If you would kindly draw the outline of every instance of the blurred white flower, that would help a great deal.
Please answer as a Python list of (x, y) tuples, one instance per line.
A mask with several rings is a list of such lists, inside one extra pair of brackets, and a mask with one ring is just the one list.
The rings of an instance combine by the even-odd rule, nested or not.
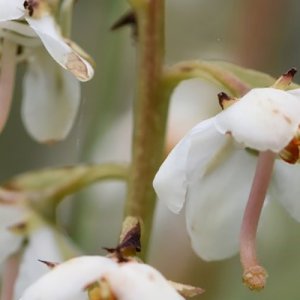
[[(91, 294), (95, 292), (100, 300), (103, 291), (110, 300), (112, 298), (120, 300), (141, 300), (139, 299), (150, 300), (155, 299), (160, 300), (173, 299), (182, 300), (184, 299), (166, 279), (156, 270), (148, 265), (135, 262), (118, 263), (111, 259), (105, 257), (95, 256), (85, 256), (76, 258), (70, 260), (57, 266), (48, 273), (42, 277), (27, 289), (22, 296), (21, 300), (51, 300), (88, 299), (84, 292)], [(105, 284), (109, 291), (101, 289), (101, 282)]]
[[(9, 257), (17, 252), (21, 256), (16, 279), (14, 285), (14, 299), (18, 299), (26, 287), (27, 287), (48, 271), (46, 266), (39, 262), (39, 260), (48, 260), (60, 262), (70, 257), (70, 253), (73, 249), (66, 237), (59, 233), (56, 229), (45, 222), (24, 205), (17, 203), (1, 203), (0, 208), (0, 265), (4, 265), (7, 260), (9, 263)], [(3, 274), (5, 281), (6, 270)]]
[[(86, 81), (92, 78), (94, 72), (87, 55), (74, 43), (63, 37), (54, 17), (54, 13), (58, 6), (58, 1), (34, 0), (9, 0), (0, 0), (0, 35), (2, 39), (1, 60), (1, 84), (5, 90), (0, 96), (0, 101), (2, 105), (2, 111), (0, 115), (0, 128), (4, 127), (9, 112), (12, 95), (14, 76), (14, 71), (6, 71), (13, 69), (17, 60), (28, 60), (28, 67), (24, 81), (24, 96), (22, 110), (22, 115), (26, 128), (33, 138), (41, 142), (52, 142), (65, 138), (72, 126), (80, 104), (80, 88), (78, 80)], [(61, 67), (54, 63), (54, 59)], [(17, 57), (17, 46), (19, 53)]]
[(23, 223), (26, 217), (26, 213), (24, 209), (20, 206), (12, 205), (6, 204), (8, 205), (1, 204), (0, 207), (0, 264), (4, 262), (11, 254), (16, 252), (20, 248), (22, 241), (22, 236), (15, 233), (9, 229), (14, 225)]
[[(297, 162), (299, 152), (291, 153), (289, 148), (293, 142), (292, 150), (299, 150), (297, 137), (300, 121), (300, 89), (286, 92), (272, 88), (261, 88), (252, 90), (232, 105), (214, 117), (202, 122), (193, 128), (179, 143), (171, 152), (159, 170), (154, 180), (154, 187), (160, 200), (164, 201), (173, 212), (179, 213), (186, 199), (186, 219), (188, 231), (191, 238), (193, 247), (198, 255), (207, 260), (223, 259), (232, 256), (237, 252), (239, 243), (239, 235), (242, 219), (255, 170), (255, 166), (257, 159), (257, 151), (269, 151), (280, 154), (286, 161)], [(298, 199), (300, 188), (298, 181), (300, 174), (300, 168), (276, 159), (269, 195), (273, 198), (278, 199), (281, 203), (293, 217), (300, 221), (300, 207)]]

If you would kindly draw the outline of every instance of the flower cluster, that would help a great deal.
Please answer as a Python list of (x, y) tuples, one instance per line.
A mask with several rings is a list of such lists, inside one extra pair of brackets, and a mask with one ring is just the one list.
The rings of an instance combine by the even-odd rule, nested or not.
[[(18, 299), (21, 295), (25, 288), (34, 282), (41, 276), (47, 272), (47, 268), (37, 261), (37, 259), (45, 260), (62, 261), (77, 253), (74, 249), (69, 240), (53, 226), (49, 224), (40, 216), (35, 213), (30, 207), (29, 203), (16, 198), (12, 193), (1, 188), (0, 193), (0, 238), (1, 242), (0, 251), (0, 260), (1, 268), (5, 265), (5, 271), (9, 272), (11, 268), (11, 262), (16, 254), (20, 263), (13, 288), (14, 299)], [(3, 290), (5, 287), (5, 282), (6, 278), (4, 276), (3, 281)]]

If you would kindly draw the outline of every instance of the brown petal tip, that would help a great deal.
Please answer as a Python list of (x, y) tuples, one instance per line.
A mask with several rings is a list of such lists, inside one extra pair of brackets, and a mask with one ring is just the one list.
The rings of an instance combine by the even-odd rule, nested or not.
[(135, 14), (134, 11), (130, 10), (119, 18), (111, 27), (110, 29), (114, 31), (122, 28), (127, 26), (131, 27), (133, 35), (133, 38), (136, 39), (138, 35), (138, 32), (137, 19)]
[(133, 11), (129, 11), (123, 15), (111, 26), (111, 30), (116, 30), (121, 28), (125, 26), (136, 26), (136, 22), (137, 22), (135, 14)]
[(232, 104), (236, 101), (236, 99), (229, 96), (224, 92), (220, 92), (217, 96), (218, 96), (219, 102), (220, 105), (223, 110)]
[(176, 289), (176, 291), (184, 297), (190, 297), (188, 298), (194, 297), (201, 294), (205, 292), (205, 290), (199, 287), (197, 287), (180, 283), (175, 282), (171, 281), (168, 282)]
[(118, 247), (120, 249), (125, 250), (126, 248), (135, 249), (136, 253), (141, 251), (141, 244), (140, 240), (141, 236), (141, 227), (140, 222), (138, 218), (129, 216), (125, 220), (122, 227), (122, 232), (120, 236), (120, 239)]
[(49, 268), (52, 269), (56, 267), (58, 264), (59, 266), (59, 263), (53, 262), (42, 260), (37, 260), (40, 262), (44, 264)]
[(285, 73), (282, 75), (288, 77), (293, 78), (297, 72), (297, 69), (293, 67), (293, 68), (290, 69)]
[(290, 69), (279, 77), (273, 85), (273, 87), (278, 89), (285, 90), (291, 83), (297, 71), (296, 68), (292, 68)]

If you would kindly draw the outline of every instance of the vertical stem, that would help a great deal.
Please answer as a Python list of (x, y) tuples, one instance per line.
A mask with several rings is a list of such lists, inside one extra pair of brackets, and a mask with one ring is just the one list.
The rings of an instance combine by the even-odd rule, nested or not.
[(261, 212), (271, 177), (276, 154), (270, 151), (262, 152), (259, 155), (256, 171), (248, 201), (244, 214), (240, 237), (240, 258), (244, 271), (243, 279), (246, 285), (251, 289), (260, 289), (264, 287), (267, 275), (263, 267), (260, 266), (257, 260), (256, 251), (256, 237), (257, 229)]
[(132, 162), (128, 187), (128, 196), (125, 211), (125, 216), (133, 216), (140, 217), (143, 222), (142, 247), (143, 251), (142, 256), (145, 257), (151, 232), (152, 221), (155, 205), (155, 193), (152, 186), (152, 182), (155, 174), (162, 160), (163, 154), (168, 102), (164, 98), (161, 80), (162, 75), (164, 48), (164, 0), (132, 0), (131, 3), (137, 17), (138, 29), (138, 77), (137, 95), (135, 105), (134, 124), (134, 128), (132, 150)]
[(4, 39), (2, 47), (1, 67), (0, 80), (0, 132), (1, 132), (7, 121), (11, 105), (13, 94), (15, 80), (16, 66), (17, 45), (13, 42), (6, 39)]

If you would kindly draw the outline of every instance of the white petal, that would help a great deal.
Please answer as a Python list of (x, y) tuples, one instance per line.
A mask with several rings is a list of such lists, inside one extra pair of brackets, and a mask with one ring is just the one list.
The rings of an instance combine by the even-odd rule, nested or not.
[(117, 299), (122, 300), (154, 300), (152, 299), (159, 300), (184, 300), (184, 299), (157, 270), (145, 264), (133, 263), (125, 263), (127, 264), (121, 265), (119, 269), (109, 273), (104, 277), (107, 279), (112, 290)]
[[(23, 5), (24, 1), (22, 0), (0, 0), (0, 22), (9, 20), (17, 19), (23, 16), (24, 14), (24, 9)], [(0, 27), (1, 27), (1, 23), (0, 23)]]
[(189, 234), (191, 238), (193, 248), (198, 255), (205, 260), (217, 260), (227, 258), (233, 255), (237, 252), (239, 243), (239, 233), (243, 214), (248, 198), (256, 164), (256, 157), (241, 149), (227, 149), (227, 153), (214, 169), (211, 170), (204, 175), (195, 176), (194, 181), (189, 185), (186, 212), (186, 220)]
[(63, 259), (56, 240), (54, 234), (53, 230), (49, 227), (44, 227), (37, 230), (33, 231), (29, 237), (29, 242), (26, 246), (26, 248), (21, 261), (19, 272), (15, 286), (15, 294), (14, 292), (15, 299), (19, 299), (22, 294), (27, 287), (34, 282), (40, 277), (48, 272), (50, 269), (38, 260), (41, 260), (60, 263)]
[(16, 225), (21, 222), (24, 222), (25, 215), (25, 211), (21, 207), (17, 207), (13, 205), (0, 205), (0, 263), (4, 261), (8, 256), (17, 251), (21, 244), (23, 237), (10, 231), (9, 228), (11, 226)]
[(74, 76), (57, 65), (47, 54), (41, 47), (35, 54), (29, 64), (23, 82), (23, 89), (22, 116), (26, 128), (33, 138), (41, 142), (51, 142), (61, 140), (65, 138), (71, 129), (77, 113), (80, 103), (80, 88), (79, 83)]
[(297, 130), (300, 122), (300, 98), (295, 96), (291, 93), (271, 88), (261, 88), (252, 90), (243, 97), (235, 104), (216, 116), (215, 120), (216, 128), (222, 133), (230, 132), (237, 141), (248, 147), (262, 151), (271, 150), (277, 153), (286, 146), (292, 138)]
[(215, 99), (217, 94), (219, 91), (218, 87), (210, 83), (201, 80), (197, 78), (182, 81), (175, 89), (171, 97), (168, 119), (168, 123), (167, 146), (170, 147), (175, 145), (190, 129), (200, 122), (214, 116), (222, 110), (218, 102), (219, 101), (208, 101), (211, 99)]
[(5, 30), (6, 31), (12, 31), (17, 33), (22, 36), (25, 36), (24, 39), (27, 38), (36, 38), (37, 36), (34, 30), (26, 23), (22, 23), (18, 21), (6, 21), (0, 23), (0, 28)]
[(299, 164), (289, 164), (283, 161), (278, 160), (275, 164), (274, 168), (270, 195), (271, 193), (272, 198), (280, 202), (284, 208), (288, 211), (291, 216), (300, 222), (300, 203), (299, 199), (300, 191), (300, 186), (299, 182), (300, 176), (300, 168)]
[(68, 70), (76, 76), (78, 80), (82, 81), (86, 81), (92, 78), (94, 72), (92, 66), (73, 49), (66, 43), (61, 35), (53, 17), (49, 15), (46, 15), (41, 18), (37, 19), (28, 17), (26, 19), (30, 25), (36, 32), (41, 39), (45, 47), (54, 60), (64, 68)]
[(161, 166), (156, 175), (153, 182), (153, 185), (159, 199), (167, 204), (168, 208), (175, 213), (177, 213), (181, 210), (185, 200), (187, 187), (186, 163), (189, 150), (190, 146), (190, 141), (188, 138), (182, 140), (175, 146)]
[(288, 90), (287, 93), (288, 93), (299, 98), (300, 98), (300, 89), (295, 89), (293, 90)]
[(158, 196), (158, 198), (166, 203), (170, 210), (176, 213), (180, 211), (185, 201), (187, 189), (190, 178), (192, 178), (195, 172), (203, 174), (208, 160), (214, 156), (226, 141), (226, 137), (217, 132), (213, 125), (213, 119), (209, 119), (199, 124), (190, 131), (174, 148), (170, 153), (160, 168), (154, 179), (153, 185)]
[(98, 256), (84, 256), (72, 259), (56, 267), (37, 281), (26, 290), (20, 300), (70, 300), (79, 295), (88, 285), (101, 278), (105, 273), (118, 268), (118, 264), (107, 258)]

